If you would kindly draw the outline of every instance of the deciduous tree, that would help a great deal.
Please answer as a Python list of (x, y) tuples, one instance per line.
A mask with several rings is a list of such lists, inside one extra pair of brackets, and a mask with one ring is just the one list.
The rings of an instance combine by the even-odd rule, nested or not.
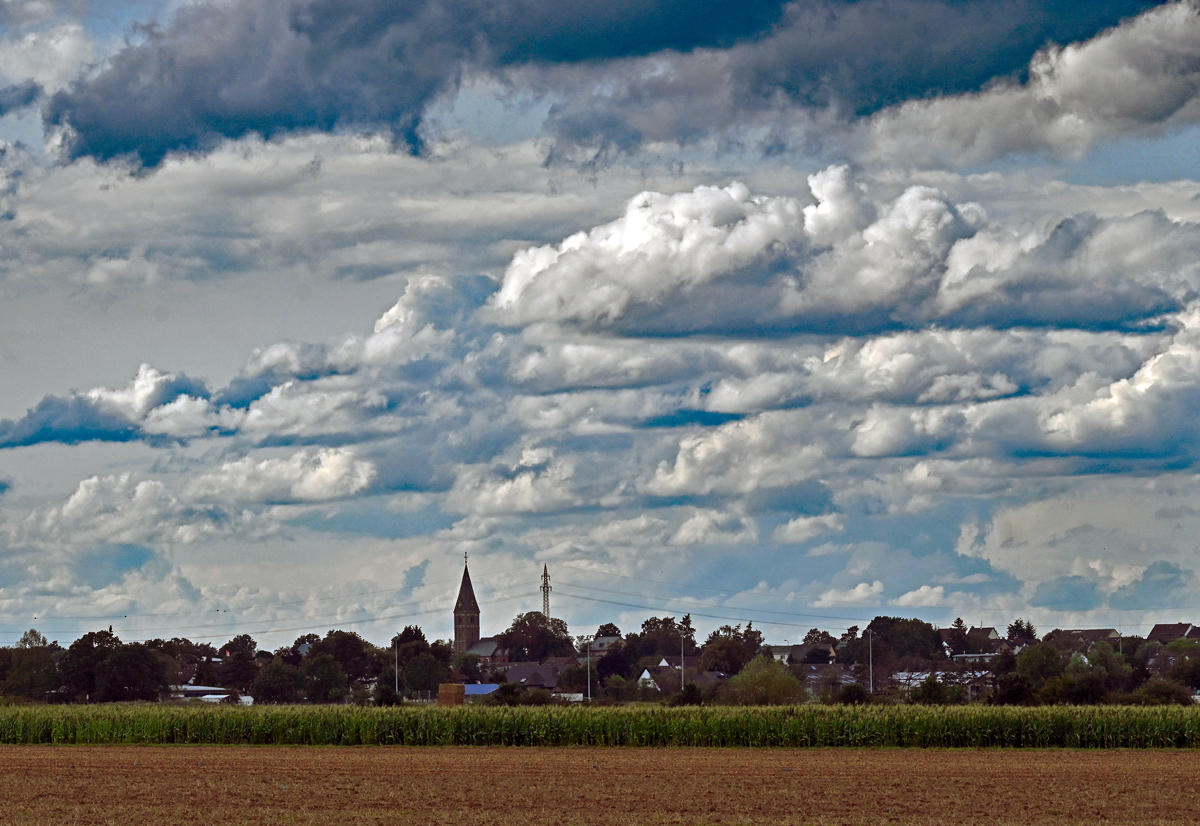
[(541, 662), (550, 657), (559, 656), (569, 656), (575, 653), (574, 642), (563, 619), (545, 617), (541, 612), (534, 611), (517, 615), (508, 629), (499, 636), (500, 645), (508, 651), (510, 661), (522, 661)]

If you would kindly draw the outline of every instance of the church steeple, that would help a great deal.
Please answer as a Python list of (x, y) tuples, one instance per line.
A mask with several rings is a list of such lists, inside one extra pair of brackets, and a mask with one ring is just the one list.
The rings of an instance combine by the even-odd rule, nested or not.
[(464, 552), (464, 571), (459, 593), (454, 609), (454, 643), (453, 648), (455, 655), (463, 654), (480, 639), (480, 610), (473, 589), (467, 565), (467, 558)]

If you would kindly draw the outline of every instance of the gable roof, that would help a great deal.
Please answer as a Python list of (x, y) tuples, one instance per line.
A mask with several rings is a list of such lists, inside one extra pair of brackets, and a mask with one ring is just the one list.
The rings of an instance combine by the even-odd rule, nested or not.
[(1170, 623), (1168, 624), (1155, 624), (1150, 633), (1146, 636), (1147, 641), (1155, 641), (1165, 644), (1184, 637), (1188, 635), (1193, 626), (1189, 623)]
[(463, 613), (479, 613), (480, 611), (473, 589), (467, 566), (464, 563), (464, 571), (459, 593), (454, 609), (454, 614)]
[(497, 638), (495, 637), (486, 637), (479, 640), (468, 647), (466, 653), (489, 658), (496, 656), (500, 653), (503, 653)]

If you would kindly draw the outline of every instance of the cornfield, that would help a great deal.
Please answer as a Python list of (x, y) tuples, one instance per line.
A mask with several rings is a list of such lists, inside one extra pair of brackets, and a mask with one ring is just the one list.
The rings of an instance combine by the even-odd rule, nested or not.
[(593, 746), (800, 747), (953, 747), (1192, 748), (1200, 746), (1200, 707), (925, 707), (921, 706), (701, 708), (427, 707), (362, 708), (349, 706), (263, 706), (253, 707), (124, 705), (0, 707), (0, 744), (190, 744)]

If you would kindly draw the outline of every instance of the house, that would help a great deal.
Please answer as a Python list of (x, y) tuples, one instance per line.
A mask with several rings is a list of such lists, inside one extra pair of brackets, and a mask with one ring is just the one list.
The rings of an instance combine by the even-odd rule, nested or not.
[(1019, 651), (1023, 644), (1014, 645), (1000, 635), (994, 627), (971, 627), (964, 631), (956, 628), (939, 629), (937, 633), (943, 650), (947, 657), (958, 663), (971, 664), (988, 663), (1001, 653)]
[(1189, 623), (1175, 623), (1171, 624), (1155, 624), (1145, 640), (1149, 642), (1158, 642), (1164, 645), (1179, 639), (1187, 638), (1195, 627)]
[[(680, 657), (674, 657), (676, 665), (665, 665), (661, 664), (644, 669), (637, 679), (638, 684), (642, 687), (657, 690), (666, 690), (673, 691), (678, 690), (680, 685), (678, 661)], [(725, 672), (693, 670), (689, 662), (686, 678), (686, 683), (694, 683), (702, 688), (712, 688), (728, 680), (728, 676)], [(690, 658), (686, 658), (699, 661), (700, 657)]]
[(525, 688), (541, 688), (553, 690), (557, 687), (557, 676), (564, 666), (549, 662), (543, 663), (518, 663), (510, 665), (504, 673), (505, 682), (515, 683)]
[(965, 667), (946, 671), (928, 671), (898, 672), (893, 675), (893, 680), (906, 690), (911, 691), (932, 676), (945, 685), (961, 685), (966, 689), (968, 698), (973, 701), (985, 699), (991, 689), (992, 677), (990, 669)]
[(239, 702), (244, 705), (254, 704), (252, 698), (247, 695), (240, 695), (235, 690), (218, 686), (188, 685), (170, 686), (171, 695), (181, 699), (191, 699), (214, 703), (226, 702), (231, 696), (237, 697)]
[(840, 690), (843, 686), (857, 683), (858, 679), (854, 673), (849, 667), (843, 665), (807, 663), (791, 667), (794, 674), (804, 681), (806, 687), (810, 693), (819, 696), (827, 696)]
[(622, 643), (622, 638), (618, 636), (608, 636), (604, 637), (596, 637), (590, 643), (590, 645), (585, 647), (585, 653), (589, 650), (593, 658), (604, 656)]
[(501, 646), (497, 637), (483, 637), (466, 648), (466, 653), (480, 657), (481, 663), (492, 665), (509, 662), (508, 654)]
[[(698, 672), (701, 666), (701, 656), (697, 655), (687, 655), (682, 658), (684, 668), (689, 672)], [(667, 668), (671, 668), (677, 670), (680, 668), (680, 656), (665, 656), (658, 662), (658, 667)]]
[(836, 661), (836, 651), (835, 644), (827, 643), (814, 643), (816, 644), (776, 645), (769, 646), (775, 660), (788, 665), (796, 665), (804, 663), (827, 664)]
[(541, 664), (545, 666), (553, 666), (560, 670), (564, 668), (581, 665), (581, 658), (576, 656), (562, 656), (549, 658)]
[(1086, 629), (1060, 630), (1047, 635), (1047, 641), (1060, 646), (1070, 646), (1076, 649), (1083, 650), (1098, 642), (1106, 642), (1115, 648), (1120, 645), (1121, 635), (1114, 629), (1108, 628), (1106, 629)]
[(473, 698), (484, 697), (491, 694), (499, 688), (499, 684), (492, 683), (488, 684), (464, 684), (465, 698)]

